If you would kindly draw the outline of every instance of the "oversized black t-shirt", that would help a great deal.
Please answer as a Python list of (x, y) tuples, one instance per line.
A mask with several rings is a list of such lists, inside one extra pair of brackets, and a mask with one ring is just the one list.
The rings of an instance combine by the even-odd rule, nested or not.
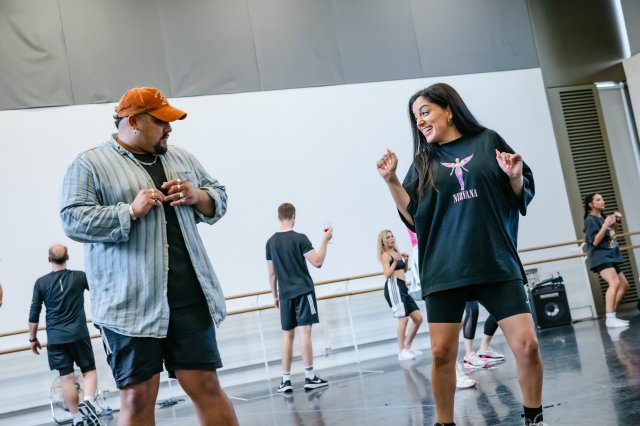
[(48, 343), (53, 344), (71, 343), (89, 336), (84, 308), (84, 291), (89, 289), (85, 273), (81, 271), (66, 270), (52, 272), (38, 279), (34, 286), (31, 306), (29, 316), (29, 322), (38, 324), (43, 302), (46, 308), (46, 330)]
[(615, 230), (611, 227), (607, 229), (598, 247), (593, 244), (594, 239), (604, 223), (604, 217), (589, 215), (585, 218), (585, 239), (587, 243), (587, 252), (589, 267), (591, 269), (606, 263), (621, 263), (622, 259), (618, 244), (615, 235)]
[(433, 161), (435, 189), (431, 186), (426, 187), (423, 197), (418, 197), (418, 172), (413, 163), (402, 184), (411, 198), (407, 209), (416, 226), (407, 225), (417, 233), (420, 261), (420, 275), (423, 296), (435, 292), (470, 285), (511, 281), (526, 281), (525, 273), (517, 253), (517, 237), (519, 214), (525, 215), (529, 203), (534, 195), (534, 184), (532, 172), (526, 163), (523, 168), (524, 189), (520, 198), (514, 194), (507, 176), (500, 168), (496, 159), (496, 149), (502, 152), (514, 152), (496, 132), (486, 129), (474, 135), (466, 136), (445, 144), (435, 146), (439, 156)]
[[(171, 309), (206, 303), (204, 294), (194, 269), (174, 207), (167, 201), (163, 205), (166, 221), (166, 226), (169, 260), (169, 266), (167, 288), (167, 295), (168, 303)], [(141, 164), (149, 174), (156, 188), (166, 196), (168, 194), (166, 189), (162, 189), (161, 185), (167, 180), (165, 170), (160, 160), (150, 165)], [(150, 154), (135, 154), (136, 158), (147, 163), (153, 162), (154, 156)]]
[(291, 299), (303, 294), (310, 292), (314, 289), (314, 285), (308, 269), (307, 263), (304, 255), (314, 249), (309, 239), (303, 234), (291, 230), (287, 231), (276, 232), (266, 243), (266, 259), (272, 261), (276, 274), (280, 299)]

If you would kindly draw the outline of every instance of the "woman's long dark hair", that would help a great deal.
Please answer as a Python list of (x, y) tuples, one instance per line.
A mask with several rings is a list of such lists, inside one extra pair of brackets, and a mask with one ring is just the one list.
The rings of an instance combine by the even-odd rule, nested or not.
[(444, 83), (437, 83), (417, 92), (410, 98), (408, 107), (413, 139), (415, 162), (419, 174), (418, 191), (419, 198), (424, 195), (425, 188), (429, 185), (435, 187), (434, 182), (432, 165), (438, 154), (436, 146), (427, 142), (425, 137), (419, 130), (412, 109), (414, 102), (420, 97), (443, 108), (449, 108), (452, 114), (452, 121), (460, 133), (464, 136), (476, 134), (485, 129), (474, 117), (460, 96), (454, 88)]
[(584, 219), (586, 219), (588, 215), (589, 215), (591, 211), (591, 207), (589, 205), (593, 200), (593, 198), (599, 193), (591, 193), (586, 196), (585, 195), (583, 207), (584, 205)]

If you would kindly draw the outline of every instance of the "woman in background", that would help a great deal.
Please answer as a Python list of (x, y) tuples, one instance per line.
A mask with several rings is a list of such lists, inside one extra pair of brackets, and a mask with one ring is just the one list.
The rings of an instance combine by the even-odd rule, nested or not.
[(616, 240), (615, 225), (621, 220), (622, 216), (619, 212), (615, 212), (605, 217), (603, 215), (605, 204), (603, 197), (598, 192), (585, 196), (584, 203), (585, 241), (587, 245), (587, 254), (590, 271), (598, 273), (607, 283), (608, 287), (605, 294), (606, 326), (612, 328), (629, 326), (628, 321), (617, 318), (616, 313), (618, 305), (629, 288), (629, 284), (620, 267), (622, 260), (621, 254)]
[[(399, 350), (398, 359), (402, 361), (413, 359), (422, 352), (411, 348), (412, 343), (423, 320), (422, 315), (416, 303), (408, 292), (405, 275), (408, 268), (408, 254), (399, 252), (396, 247), (395, 237), (390, 230), (384, 230), (379, 233), (377, 245), (378, 256), (383, 268), (385, 279), (384, 295), (395, 317), (398, 318), (397, 335)], [(407, 334), (408, 320), (412, 319), (412, 323)]]

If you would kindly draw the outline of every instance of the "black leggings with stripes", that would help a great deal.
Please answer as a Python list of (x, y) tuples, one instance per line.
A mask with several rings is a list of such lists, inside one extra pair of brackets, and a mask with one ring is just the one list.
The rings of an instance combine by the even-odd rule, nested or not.
[[(474, 339), (479, 315), (479, 305), (478, 301), (468, 301), (466, 303), (463, 324), (463, 334), (465, 339), (472, 340)], [(493, 336), (497, 330), (498, 324), (493, 316), (489, 315), (484, 324), (484, 334), (488, 336)]]

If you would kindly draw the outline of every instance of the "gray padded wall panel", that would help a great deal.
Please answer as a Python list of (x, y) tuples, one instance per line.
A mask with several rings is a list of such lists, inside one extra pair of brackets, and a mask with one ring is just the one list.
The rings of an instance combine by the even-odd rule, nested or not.
[(246, 0), (162, 0), (158, 5), (161, 26), (164, 36), (168, 70), (174, 97), (227, 93), (260, 91), (260, 83), (253, 41), (253, 37)]
[(636, 0), (621, 0), (621, 1), (628, 38), (632, 56), (640, 52), (640, 1)]
[(329, 85), (344, 83), (331, 0), (248, 0), (249, 10), (253, 30), (262, 90), (269, 90)]
[(412, 14), (425, 77), (450, 75), (532, 68), (539, 66), (532, 32), (525, 0), (451, 0), (447, 1), (435, 0), (411, 0)]
[(137, 85), (158, 87), (171, 97), (171, 93), (163, 45), (164, 43), (155, 0), (112, 0), (108, 1), (96, 0), (59, 0), (75, 103), (85, 104), (117, 101), (124, 91), (133, 86)]
[(58, 3), (53, 1), (33, 0), (1, 0), (0, 8), (0, 109), (17, 109), (21, 108), (66, 105), (73, 103), (70, 81), (66, 58), (62, 28), (59, 17)]
[(538, 67), (538, 61), (527, 11), (524, 0), (317, 0), (0, 0), (0, 46), (2, 78), (0, 84), (0, 109), (41, 106), (114, 102), (132, 85), (158, 86), (170, 97), (244, 92), (392, 80), (430, 76), (464, 74)]
[(355, 83), (404, 79), (420, 78), (423, 74), (408, 0), (400, 0), (392, 2), (385, 0), (334, 0), (333, 5), (343, 68), (346, 83)]

